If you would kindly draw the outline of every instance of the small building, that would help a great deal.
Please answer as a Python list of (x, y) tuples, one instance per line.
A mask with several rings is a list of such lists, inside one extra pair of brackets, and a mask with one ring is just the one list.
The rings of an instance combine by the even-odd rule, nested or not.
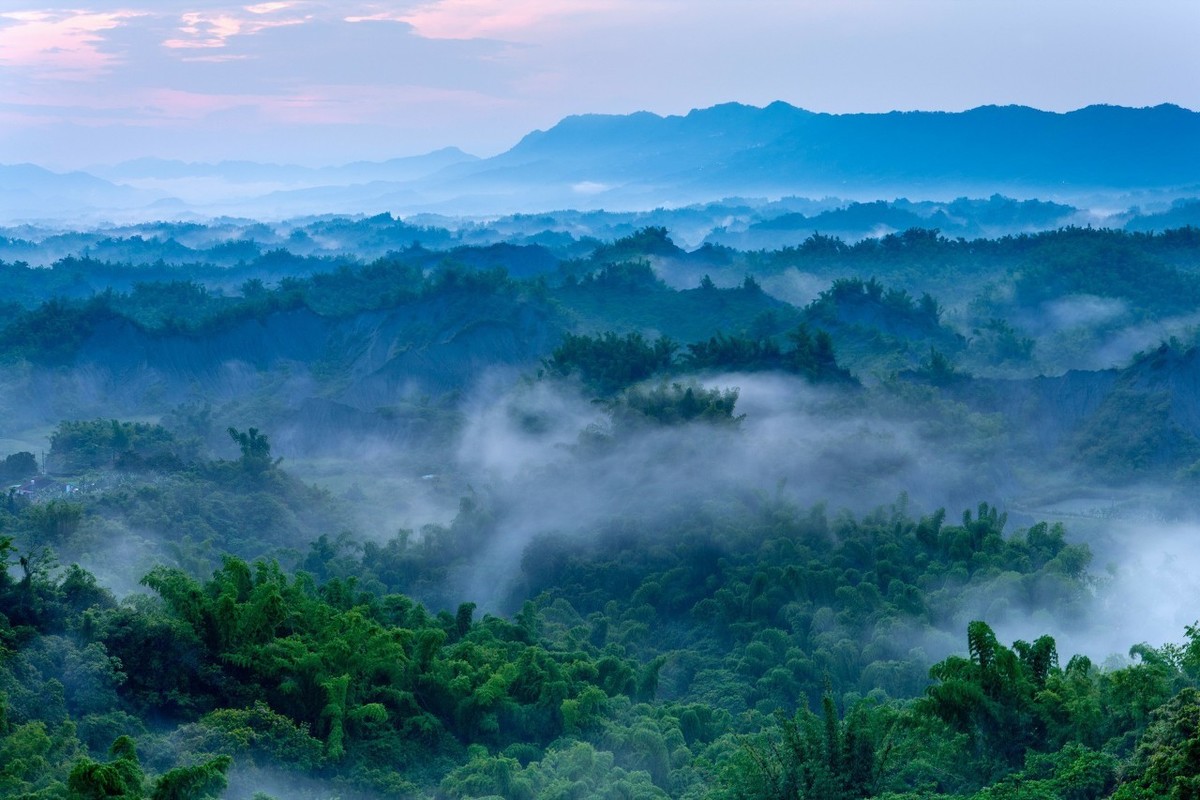
[(56, 480), (47, 476), (38, 476), (25, 481), (16, 488), (16, 494), (32, 499), (46, 496), (52, 493), (60, 493), (64, 491), (63, 484)]

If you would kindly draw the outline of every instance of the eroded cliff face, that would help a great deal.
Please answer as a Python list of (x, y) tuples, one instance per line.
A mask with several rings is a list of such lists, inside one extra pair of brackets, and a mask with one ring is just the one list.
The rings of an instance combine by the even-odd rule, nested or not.
[[(218, 418), (273, 430), (281, 454), (292, 456), (328, 448), (331, 427), (343, 432), (342, 440), (363, 437), (406, 446), (442, 437), (453, 425), (454, 403), (445, 399), (469, 392), (490, 374), (530, 374), (573, 325), (568, 313), (541, 294), (519, 291), (485, 294), (451, 290), (385, 309), (344, 316), (324, 316), (304, 307), (229, 321), (203, 333), (149, 331), (117, 316), (99, 322), (65, 365), (16, 364), (0, 375), (5, 406), (0, 438), (70, 419), (97, 417), (157, 418), (185, 404), (214, 406)], [(1001, 416), (1011, 444), (995, 458), (1015, 464), (1026, 458), (1097, 474), (1178, 472), (1200, 460), (1200, 351), (1164, 346), (1146, 353), (1122, 370), (1070, 371), (1058, 376), (1027, 379), (956, 379), (936, 390), (974, 411)]]
[(1060, 376), (1051, 377), (1041, 376), (1030, 379), (976, 379), (957, 383), (946, 388), (950, 396), (981, 412), (1001, 414), (1010, 424), (1021, 424), (1011, 429), (1023, 431), (1024, 442), (1043, 454), (1056, 450), (1093, 416), (1113, 389), (1118, 377), (1117, 370), (1088, 371), (1072, 370)]
[(490, 298), (484, 303), (451, 296), (430, 298), (401, 307), (345, 317), (323, 317), (308, 309), (288, 310), (236, 321), (204, 334), (151, 332), (120, 318), (102, 321), (67, 363), (52, 367), (22, 363), (2, 375), (8, 429), (32, 428), (71, 418), (92, 418), (103, 408), (103, 415), (132, 418), (161, 415), (184, 403), (236, 409), (260, 423), (279, 422), (293, 431), (288, 441), (301, 450), (316, 437), (307, 435), (335, 417), (339, 424), (387, 438), (406, 437), (414, 425), (395, 409), (413, 400), (466, 390), (488, 370), (530, 371), (559, 340), (565, 325), (561, 314), (548, 302), (519, 296)]
[(565, 328), (563, 319), (547, 305), (516, 301), (483, 310), (456, 302), (452, 299), (436, 298), (417, 307), (362, 314), (331, 327), (320, 367), (329, 371), (336, 387), (334, 397), (358, 408), (374, 408), (395, 402), (397, 398), (418, 395), (435, 395), (463, 389), (475, 382), (487, 369), (529, 368), (557, 344)]
[(1146, 473), (1187, 468), (1200, 457), (1200, 348), (1182, 349), (1164, 345), (1139, 357), (1127, 368), (1092, 371), (1073, 370), (1056, 377), (1041, 377), (1025, 380), (971, 380), (947, 388), (952, 397), (981, 412), (1002, 414), (1010, 430), (1024, 431), (1018, 446), (1028, 447), (1030, 454), (1102, 473)]

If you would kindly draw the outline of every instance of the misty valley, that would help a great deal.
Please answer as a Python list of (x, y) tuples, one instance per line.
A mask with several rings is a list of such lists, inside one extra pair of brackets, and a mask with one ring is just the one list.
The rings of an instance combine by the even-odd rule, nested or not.
[(1200, 573), (1195, 555), (1200, 493), (1200, 201), (1190, 198), (1120, 211), (999, 196), (949, 201), (729, 200), (642, 212), (556, 211), (485, 217), (362, 215), (78, 225), (27, 222), (0, 230), (0, 796), (15, 798), (327, 798), (918, 799), (1189, 798), (1200, 792)]

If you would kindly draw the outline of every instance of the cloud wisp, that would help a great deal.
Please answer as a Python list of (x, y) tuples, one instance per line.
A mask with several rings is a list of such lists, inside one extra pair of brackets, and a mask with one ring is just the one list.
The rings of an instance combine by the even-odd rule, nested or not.
[[(986, 498), (985, 490), (996, 483), (984, 470), (968, 469), (962, 455), (929, 438), (919, 425), (888, 420), (873, 414), (836, 410), (845, 399), (787, 375), (714, 375), (705, 386), (740, 388), (737, 412), (747, 415), (738, 427), (717, 426), (701, 423), (664, 427), (649, 425), (632, 436), (611, 430), (602, 409), (565, 387), (541, 382), (500, 394), (492, 389), (480, 390), (478, 404), (468, 406), (457, 461), (465, 480), (488, 493), (496, 518), (495, 534), (472, 573), (464, 576), (462, 593), (495, 604), (506, 587), (496, 576), (514, 574), (524, 549), (541, 534), (585, 537), (614, 519), (633, 517), (648, 525), (677, 518), (682, 510), (761, 494), (781, 496), (803, 507), (825, 502), (832, 508), (866, 512), (907, 494), (918, 508), (964, 508)], [(590, 447), (591, 430), (602, 434), (600, 448)]]
[(271, 2), (246, 6), (234, 10), (213, 12), (199, 11), (186, 12), (182, 16), (177, 36), (165, 40), (162, 46), (174, 50), (213, 49), (226, 47), (234, 37), (255, 35), (269, 29), (303, 24), (314, 18), (309, 14), (292, 15), (280, 14), (292, 9), (297, 4), (286, 2)]
[(577, 0), (567, 3), (547, 3), (537, 0), (435, 0), (401, 12), (378, 12), (376, 18), (392, 19), (408, 23), (420, 37), (435, 39), (461, 39), (484, 38), (523, 40), (535, 29), (568, 21), (593, 20), (598, 17), (628, 14), (634, 6), (620, 0)]
[(117, 64), (122, 57), (104, 48), (104, 34), (144, 14), (138, 11), (117, 11), (101, 12), (68, 11), (64, 12), (38, 11), (20, 11), (0, 14), (0, 68), (22, 69), (36, 79), (64, 81), (94, 80)]

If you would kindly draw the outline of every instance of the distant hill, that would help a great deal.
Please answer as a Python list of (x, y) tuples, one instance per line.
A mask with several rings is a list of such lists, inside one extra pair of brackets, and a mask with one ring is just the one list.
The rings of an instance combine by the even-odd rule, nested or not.
[(444, 167), (408, 182), (381, 173), (360, 188), (376, 202), (391, 202), (394, 210), (434, 210), (452, 213), (487, 213), (554, 208), (647, 208), (682, 205), (731, 196), (951, 197), (1007, 194), (1061, 198), (1136, 190), (1193, 194), (1200, 185), (1200, 114), (1170, 104), (1146, 108), (1092, 106), (1068, 113), (1053, 113), (1020, 106), (987, 106), (963, 112), (901, 112), (839, 115), (809, 112), (778, 101), (763, 108), (731, 103), (666, 118), (652, 113), (571, 116), (546, 131), (532, 131), (508, 151), (487, 159), (448, 159)]
[(840, 115), (813, 113), (778, 101), (764, 108), (731, 103), (667, 118), (648, 113), (570, 116), (549, 130), (532, 132), (507, 152), (472, 166), (471, 181), (504, 184), (521, 180), (566, 183), (598, 193), (637, 186), (690, 194), (773, 192), (806, 194), (872, 190), (885, 191), (948, 186), (966, 190), (1107, 189), (1187, 186), (1200, 182), (1200, 114), (1168, 104), (1140, 109), (1095, 105), (1068, 113), (1052, 113), (1019, 106), (987, 106), (960, 113), (910, 112)]
[(268, 182), (314, 186), (339, 185), (377, 181), (408, 181), (423, 177), (453, 164), (468, 163), (479, 159), (454, 147), (446, 147), (423, 155), (395, 158), (379, 162), (357, 161), (340, 165), (315, 168), (289, 164), (262, 163), (249, 161), (225, 161), (214, 163), (201, 163), (153, 158), (141, 158), (106, 167), (96, 167), (92, 171), (106, 179), (120, 181), (202, 178), (217, 179), (231, 183)]
[(41, 217), (58, 217), (65, 208), (72, 213), (96, 209), (123, 209), (148, 204), (162, 195), (115, 184), (84, 172), (57, 173), (32, 164), (24, 163), (12, 165), (0, 165), (0, 216), (18, 219), (33, 219)]
[[(0, 173), (0, 210), (13, 219), (56, 211), (66, 215), (89, 209), (143, 207), (145, 216), (200, 214), (269, 217), (322, 213), (434, 212), (458, 215), (491, 214), (552, 209), (644, 209), (682, 206), (727, 197), (839, 197), (849, 199), (986, 197), (995, 194), (1068, 200), (1104, 195), (1128, 201), (1127, 193), (1146, 192), (1157, 205), (1200, 190), (1200, 113), (1170, 105), (1142, 108), (1091, 106), (1064, 114), (1017, 106), (986, 106), (963, 112), (900, 112), (838, 115), (810, 112), (778, 101), (762, 108), (732, 103), (665, 117), (650, 113), (571, 116), (546, 131), (533, 131), (504, 153), (482, 160), (451, 147), (415, 157), (316, 168), (234, 161), (209, 164), (143, 159), (95, 170), (107, 182), (52, 191)], [(90, 177), (79, 173), (51, 178), (49, 172), (40, 178), (63, 187)], [(772, 245), (788, 239), (788, 231), (761, 231)], [(881, 222), (886, 228), (909, 224), (912, 214)], [(809, 220), (793, 219), (792, 227), (806, 228)]]
[(1052, 455), (1106, 477), (1127, 476), (1131, 473), (1166, 475), (1192, 466), (1192, 477), (1200, 473), (1200, 370), (1200, 348), (1166, 343), (1139, 354), (1126, 367), (1092, 371), (1071, 370), (1059, 376), (1012, 380), (967, 379), (947, 388), (949, 394), (981, 412), (1002, 414), (1013, 430), (1023, 431), (1024, 446), (1041, 457)]

